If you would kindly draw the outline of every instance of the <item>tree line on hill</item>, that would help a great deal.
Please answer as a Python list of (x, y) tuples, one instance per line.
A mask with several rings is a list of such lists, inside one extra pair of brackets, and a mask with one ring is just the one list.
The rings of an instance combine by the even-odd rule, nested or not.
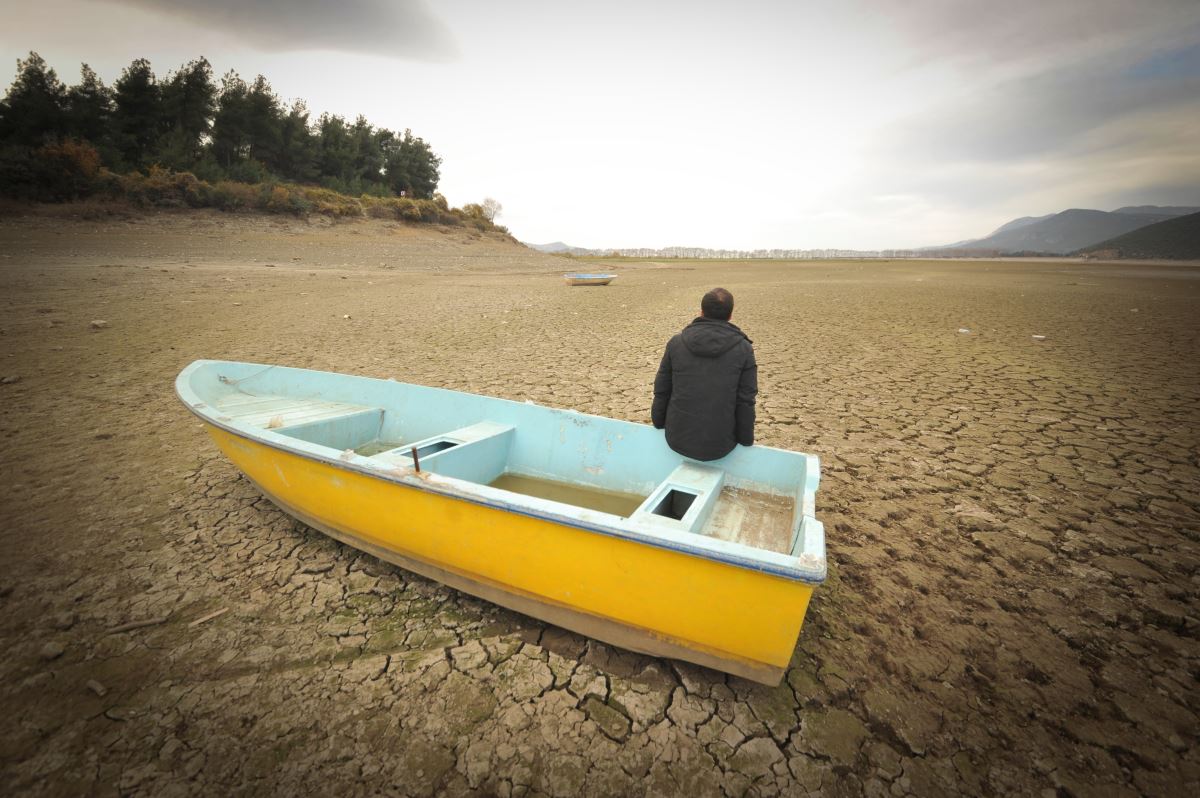
[(401, 133), (372, 126), (361, 114), (352, 123), (338, 115), (322, 114), (314, 123), (302, 99), (286, 107), (261, 74), (249, 83), (232, 70), (216, 83), (208, 60), (196, 58), (159, 80), (146, 59), (134, 60), (108, 88), (87, 64), (82, 64), (79, 84), (67, 87), (37, 53), (31, 52), (27, 59), (18, 60), (17, 76), (0, 104), (0, 192), (37, 198), (68, 198), (40, 196), (39, 184), (64, 172), (88, 172), (100, 164), (117, 174), (158, 171), (189, 173), (204, 184), (231, 181), (248, 184), (289, 183), (320, 186), (343, 195), (432, 199), (438, 187), (440, 160), (425, 141), (408, 130)]

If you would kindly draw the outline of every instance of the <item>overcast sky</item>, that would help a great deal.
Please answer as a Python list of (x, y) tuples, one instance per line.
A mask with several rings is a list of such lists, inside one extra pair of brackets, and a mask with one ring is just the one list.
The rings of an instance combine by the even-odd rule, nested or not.
[(504, 205), (500, 221), (523, 241), (595, 247), (872, 248), (922, 246), (981, 236), (1014, 217), (1081, 207), (1112, 209), (1125, 204), (1200, 204), (1200, 3), (1195, 0), (948, 0), (789, 2), (655, 2), (615, 0), (476, 2), (464, 0), (42, 0), (5, 9), (0, 35), (0, 82), (11, 83), (16, 60), (35, 49), (70, 83), (77, 82), (80, 62), (88, 62), (109, 85), (134, 58), (148, 57), (161, 78), (195, 56), (208, 57), (218, 75), (233, 68), (249, 79), (261, 72), (285, 100), (304, 98), (315, 115), (327, 111), (420, 135), (443, 158), (441, 190), (454, 206), (493, 197)]

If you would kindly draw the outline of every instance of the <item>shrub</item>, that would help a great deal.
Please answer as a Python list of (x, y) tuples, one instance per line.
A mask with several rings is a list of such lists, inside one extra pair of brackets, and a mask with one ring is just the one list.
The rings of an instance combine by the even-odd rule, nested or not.
[(304, 216), (312, 211), (312, 203), (307, 200), (299, 189), (293, 186), (289, 191), (289, 207), (291, 212), (299, 216)]
[(389, 187), (382, 183), (363, 183), (360, 192), (363, 198), (370, 197), (385, 199), (391, 198), (391, 191)]
[(203, 157), (194, 164), (191, 171), (199, 180), (213, 184), (225, 178), (226, 174), (214, 157), (210, 153), (206, 153)]
[(34, 161), (29, 149), (17, 146), (9, 146), (0, 149), (0, 193), (12, 198), (29, 200), (37, 198), (38, 182)]
[(209, 183), (199, 179), (190, 173), (180, 173), (179, 187), (185, 202), (191, 207), (211, 207), (213, 203), (213, 186)]
[[(213, 207), (226, 211), (260, 210), (265, 212), (304, 215), (316, 213), (336, 218), (370, 217), (404, 222), (474, 228), (484, 232), (507, 231), (486, 220), (486, 209), (474, 203), (460, 210), (451, 208), (445, 198), (437, 193), (432, 199), (380, 196), (387, 191), (375, 185), (363, 187), (358, 198), (328, 188), (258, 181), (251, 183), (224, 178), (213, 180), (188, 172), (177, 172), (155, 164), (145, 174), (135, 171), (122, 175), (100, 166), (100, 158), (95, 148), (85, 141), (64, 140), (35, 149), (16, 146), (0, 147), (0, 195), (19, 200), (63, 201), (93, 194), (138, 207)], [(267, 175), (260, 162), (245, 162), (240, 172), (251, 176)], [(210, 157), (197, 163), (197, 169), (219, 177), (223, 174)]]
[(420, 210), (420, 217), (422, 222), (429, 223), (437, 223), (444, 222), (443, 208), (438, 205), (435, 201), (423, 200), (417, 200), (418, 206)]
[(480, 231), (486, 232), (494, 227), (488, 216), (488, 212), (485, 207), (477, 203), (470, 203), (463, 206), (460, 210), (450, 212), (459, 215), (462, 222)]
[(181, 208), (186, 205), (192, 208), (202, 208), (210, 202), (211, 185), (199, 180), (190, 172), (173, 172), (154, 165), (148, 175), (128, 175), (127, 190), (136, 193), (141, 203), (162, 208)]
[(122, 188), (123, 177), (102, 166), (94, 182), (96, 192), (100, 194), (104, 194), (116, 199), (128, 200)]
[(362, 216), (364, 212), (362, 205), (359, 200), (328, 189), (306, 187), (302, 189), (304, 197), (310, 204), (313, 211), (320, 214), (340, 218)]
[(293, 211), (290, 192), (286, 188), (277, 185), (265, 187), (264, 192), (266, 199), (263, 205), (264, 210), (276, 213), (289, 213)]
[(246, 184), (255, 184), (262, 183), (271, 179), (270, 173), (260, 161), (252, 158), (236, 162), (224, 170), (225, 180)]
[(421, 210), (417, 201), (407, 198), (402, 198), (397, 201), (398, 205), (397, 210), (398, 218), (404, 221), (417, 223), (421, 221)]
[(397, 218), (396, 210), (389, 202), (372, 202), (366, 205), (366, 214), (372, 218), (383, 219), (392, 219)]
[(213, 188), (213, 203), (217, 208), (227, 211), (235, 211), (255, 207), (259, 193), (252, 185), (226, 180), (217, 183)]
[(44, 145), (33, 152), (33, 169), (37, 184), (36, 197), (50, 201), (73, 200), (90, 194), (100, 166), (99, 154), (89, 143), (70, 139), (65, 139), (58, 142)]

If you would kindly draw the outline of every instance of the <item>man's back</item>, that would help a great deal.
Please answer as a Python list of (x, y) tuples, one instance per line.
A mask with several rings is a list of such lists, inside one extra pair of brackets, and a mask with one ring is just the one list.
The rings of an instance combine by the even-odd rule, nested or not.
[(651, 413), (654, 427), (666, 429), (666, 441), (674, 451), (697, 460), (713, 460), (725, 456), (738, 444), (752, 446), (757, 388), (757, 368), (751, 341), (740, 329), (728, 321), (701, 316), (669, 341), (654, 383), (655, 395)]

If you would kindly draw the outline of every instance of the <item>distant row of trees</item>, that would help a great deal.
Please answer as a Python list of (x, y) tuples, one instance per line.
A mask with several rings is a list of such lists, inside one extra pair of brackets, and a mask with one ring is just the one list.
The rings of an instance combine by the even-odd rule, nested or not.
[(438, 188), (440, 160), (425, 141), (406, 130), (402, 133), (372, 126), (362, 115), (350, 122), (338, 115), (322, 114), (314, 123), (303, 100), (286, 107), (262, 75), (249, 83), (231, 70), (216, 84), (210, 62), (199, 57), (159, 80), (146, 59), (134, 60), (108, 88), (87, 64), (82, 64), (79, 84), (67, 87), (37, 53), (18, 61), (16, 77), (0, 105), (0, 159), (10, 159), (64, 142), (85, 142), (95, 149), (102, 165), (115, 172), (146, 171), (152, 167), (193, 174), (205, 181), (227, 180), (248, 183), (287, 182), (322, 186), (344, 194), (431, 199)]

